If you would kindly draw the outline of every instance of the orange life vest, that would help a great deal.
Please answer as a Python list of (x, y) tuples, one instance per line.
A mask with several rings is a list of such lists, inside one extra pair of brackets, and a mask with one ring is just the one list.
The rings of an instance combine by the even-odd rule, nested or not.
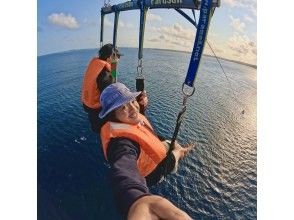
[(90, 62), (85, 73), (83, 82), (81, 99), (82, 103), (83, 103), (90, 108), (96, 109), (100, 107), (100, 103), (99, 99), (100, 97), (100, 93), (97, 88), (97, 86), (96, 79), (103, 69), (105, 66), (110, 72), (111, 68), (110, 64), (105, 61), (101, 60), (97, 58), (93, 58)]
[(153, 129), (146, 117), (140, 114), (139, 113), (139, 117), (144, 124), (140, 123), (133, 125), (123, 123), (113, 122), (107, 122), (102, 128), (100, 133), (101, 137), (104, 155), (107, 161), (107, 151), (109, 143), (111, 138), (124, 137), (134, 141), (138, 143), (140, 147), (141, 152), (137, 161), (138, 170), (141, 175), (145, 177), (152, 172), (161, 161), (166, 157), (167, 151), (164, 145), (159, 139), (155, 133), (154, 135)]

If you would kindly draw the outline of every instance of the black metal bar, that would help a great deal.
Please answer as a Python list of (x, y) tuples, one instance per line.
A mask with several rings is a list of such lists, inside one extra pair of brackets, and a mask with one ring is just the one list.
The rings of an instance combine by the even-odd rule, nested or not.
[(179, 13), (184, 17), (197, 28), (197, 25), (195, 21), (191, 18), (184, 12), (180, 9), (176, 8), (175, 10)]
[(118, 24), (119, 16), (119, 12), (115, 12), (114, 26), (113, 33), (113, 46), (115, 47), (117, 43), (117, 34)]
[(103, 42), (103, 38), (104, 28), (104, 16), (105, 16), (102, 12), (101, 15), (101, 19), (100, 34), (100, 44), (104, 43)]

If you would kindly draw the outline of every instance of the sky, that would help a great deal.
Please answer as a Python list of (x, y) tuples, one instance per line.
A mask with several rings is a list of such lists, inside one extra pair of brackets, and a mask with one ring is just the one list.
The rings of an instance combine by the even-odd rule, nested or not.
[[(104, 4), (104, 0), (37, 0), (37, 52), (38, 56), (52, 53), (76, 49), (99, 48), (100, 36), (100, 9)], [(256, 65), (257, 47), (257, 25), (256, 0), (221, 0), (221, 7), (216, 9), (211, 21), (207, 40), (211, 45), (217, 56)], [(196, 30), (194, 26), (173, 9), (150, 9), (147, 13), (147, 18), (145, 30), (144, 48), (156, 48), (177, 50), (184, 51), (192, 51)], [(139, 10), (120, 12), (117, 42), (117, 47), (138, 47), (139, 27)], [(104, 43), (112, 43), (112, 38), (114, 14), (109, 14), (105, 16)], [(124, 0), (109, 0), (112, 5), (124, 2)], [(204, 53), (212, 55), (210, 48), (206, 45)], [(186, 13), (192, 17), (191, 10), (185, 10)], [(199, 15), (197, 11), (196, 15), (198, 21)]]

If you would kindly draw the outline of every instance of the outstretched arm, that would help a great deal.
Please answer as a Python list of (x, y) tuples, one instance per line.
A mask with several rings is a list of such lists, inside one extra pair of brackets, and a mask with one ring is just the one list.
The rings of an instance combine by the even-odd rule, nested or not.
[(172, 204), (171, 202), (164, 198), (159, 196), (153, 195), (149, 196), (145, 196), (139, 199), (134, 203), (132, 205), (129, 210), (128, 215), (128, 220), (158, 220), (162, 219), (175, 220), (192, 220), (192, 218), (186, 213)]
[(108, 150), (107, 154), (108, 156), (108, 161), (111, 166), (111, 170), (110, 174), (114, 196), (117, 204), (124, 217), (126, 217), (130, 206), (138, 199), (146, 195), (150, 195), (148, 188), (146, 184), (145, 178), (140, 175), (137, 166), (137, 160), (140, 153), (140, 149), (138, 144), (126, 138), (115, 138), (110, 141)]
[(169, 201), (162, 197), (150, 194), (146, 184), (145, 178), (140, 175), (137, 166), (137, 159), (140, 152), (139, 146), (134, 142), (125, 138), (116, 138), (110, 140), (108, 151), (108, 160), (111, 165), (112, 170), (111, 174), (112, 184), (116, 201), (120, 209), (125, 217), (128, 216), (128, 220), (158, 220), (162, 219), (177, 220), (192, 220), (186, 213), (175, 206)]

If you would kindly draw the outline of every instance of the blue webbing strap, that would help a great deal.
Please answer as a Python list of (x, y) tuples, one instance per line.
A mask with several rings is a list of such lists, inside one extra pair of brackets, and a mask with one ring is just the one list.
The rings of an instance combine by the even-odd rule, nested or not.
[(211, 12), (212, 0), (202, 0), (201, 4), (199, 21), (198, 24), (197, 29), (196, 36), (189, 66), (186, 77), (184, 83), (188, 86), (192, 87), (194, 86), (194, 82), (199, 66), (202, 54), (204, 48), (210, 20), (211, 16)]
[[(184, 114), (186, 110), (186, 104), (188, 97), (193, 95), (194, 91), (195, 91), (194, 82), (200, 61), (204, 46), (209, 25), (211, 14), (212, 0), (202, 0), (201, 4), (199, 21), (195, 39), (194, 46), (190, 62), (188, 71), (185, 82), (183, 84), (182, 90), (184, 95), (183, 100), (182, 108), (177, 117), (176, 126), (171, 140), (171, 144), (169, 149), (168, 154), (171, 153), (174, 148), (177, 137), (183, 118)], [(189, 93), (185, 91), (184, 86), (185, 84), (193, 88), (192, 92)], [(196, 25), (196, 21), (193, 22), (192, 19), (188, 20)]]

